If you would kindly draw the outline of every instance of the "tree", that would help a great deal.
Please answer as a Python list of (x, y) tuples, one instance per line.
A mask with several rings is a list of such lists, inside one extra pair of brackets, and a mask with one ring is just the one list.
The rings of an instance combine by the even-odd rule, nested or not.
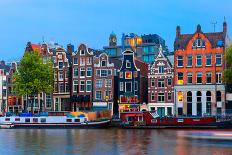
[(226, 48), (226, 52), (225, 56), (226, 62), (226, 69), (224, 71), (224, 82), (227, 84), (231, 85), (232, 83), (232, 43), (230, 46)]
[[(23, 58), (20, 61), (19, 65), (16, 72), (14, 74), (14, 90), (18, 96), (26, 95), (27, 99), (27, 106), (28, 104), (28, 95), (33, 96), (38, 94), (42, 92), (49, 93), (53, 91), (53, 73), (52, 62), (50, 61), (43, 65), (42, 58), (38, 53), (37, 51), (33, 52), (29, 52), (25, 51)], [(33, 111), (33, 105), (32, 107), (31, 111)]]

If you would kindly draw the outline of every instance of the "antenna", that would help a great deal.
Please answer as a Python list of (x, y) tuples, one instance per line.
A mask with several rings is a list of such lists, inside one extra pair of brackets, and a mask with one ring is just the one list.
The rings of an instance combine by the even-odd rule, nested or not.
[(217, 23), (217, 21), (215, 22), (211, 22), (211, 24), (212, 24), (214, 28), (214, 32), (215, 32), (215, 28)]

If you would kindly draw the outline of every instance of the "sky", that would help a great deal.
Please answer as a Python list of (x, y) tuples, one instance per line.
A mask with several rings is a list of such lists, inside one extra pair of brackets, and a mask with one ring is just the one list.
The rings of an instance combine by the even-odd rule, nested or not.
[(200, 24), (203, 32), (213, 32), (214, 28), (211, 22), (217, 22), (215, 29), (217, 31), (222, 31), (222, 24), (225, 18), (228, 25), (228, 34), (232, 39), (232, 0), (161, 0), (113, 0), (115, 1), (107, 0), (0, 0), (0, 59), (7, 61), (18, 60), (23, 55), (25, 47), (28, 41), (35, 43), (43, 42), (43, 37), (46, 42), (57, 42), (65, 47), (69, 43), (73, 44), (76, 50), (80, 43), (85, 43), (88, 47), (96, 49), (102, 49), (102, 47), (108, 45), (108, 39), (111, 32), (113, 32), (117, 35), (118, 43), (121, 43), (121, 39), (122, 33), (135, 33), (139, 35), (144, 34), (157, 34), (164, 38), (169, 49), (173, 51), (173, 43), (175, 38), (176, 26), (180, 25), (181, 29), (181, 33), (195, 33), (197, 24)]

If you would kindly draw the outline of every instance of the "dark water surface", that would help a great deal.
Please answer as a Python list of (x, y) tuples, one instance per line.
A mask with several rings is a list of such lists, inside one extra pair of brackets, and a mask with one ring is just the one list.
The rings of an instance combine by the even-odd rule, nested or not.
[[(232, 155), (232, 140), (199, 139), (195, 137), (189, 136), (195, 131), (167, 130), (135, 130), (113, 129), (2, 129), (0, 132), (0, 155), (21, 154), (72, 154), (87, 154), (100, 155), (109, 154), (116, 155), (120, 154), (127, 155), (137, 154), (140, 155), (145, 154), (158, 155), (169, 155), (173, 154), (184, 155), (208, 155), (212, 154), (217, 155)], [(232, 131), (223, 131), (226, 136), (232, 134)], [(207, 133), (209, 131), (196, 131), (199, 132)], [(216, 133), (218, 132), (222, 133), (222, 131), (213, 131)]]

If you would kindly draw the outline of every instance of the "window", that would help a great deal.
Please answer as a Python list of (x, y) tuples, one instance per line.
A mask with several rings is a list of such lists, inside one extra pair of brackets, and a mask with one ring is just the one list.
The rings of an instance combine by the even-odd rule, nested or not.
[(85, 68), (80, 68), (80, 76), (85, 76)]
[(78, 82), (79, 81), (75, 80), (73, 82), (73, 91), (78, 93), (79, 92), (78, 89)]
[(220, 54), (216, 54), (216, 65), (218, 66), (222, 65), (222, 55)]
[(120, 82), (120, 91), (124, 91), (124, 87), (123, 82)]
[(49, 108), (51, 107), (51, 94), (49, 93), (47, 94), (46, 95), (46, 107)]
[(101, 100), (102, 98), (102, 92), (100, 91), (96, 91), (96, 98), (97, 100)]
[(92, 64), (92, 58), (90, 57), (88, 58), (87, 59), (87, 64), (90, 65)]
[(91, 92), (92, 86), (92, 81), (91, 80), (87, 80), (86, 83), (86, 92)]
[(83, 58), (80, 58), (80, 64), (81, 66), (85, 65), (85, 58), (81, 57)]
[(97, 88), (101, 88), (102, 86), (102, 82), (103, 84), (102, 80), (97, 79), (96, 82), (96, 86)]
[(164, 86), (164, 79), (158, 79), (158, 87), (163, 88)]
[(101, 66), (104, 67), (106, 66), (106, 60), (102, 60), (101, 62)]
[(134, 78), (138, 77), (138, 72), (136, 71), (134, 71)]
[(20, 121), (20, 118), (15, 118), (15, 121)]
[(197, 47), (201, 47), (201, 39), (197, 39)]
[(123, 78), (123, 72), (118, 73), (120, 74), (120, 78)]
[(183, 73), (182, 72), (178, 72), (178, 79), (177, 84), (182, 85), (183, 83)]
[(101, 71), (98, 69), (96, 71), (96, 75), (99, 76), (100, 76)]
[(106, 77), (107, 75), (107, 70), (103, 70), (102, 68), (101, 73), (101, 77)]
[(42, 118), (40, 119), (41, 123), (46, 123), (46, 118)]
[(134, 90), (137, 91), (138, 89), (138, 82), (136, 80), (134, 83)]
[(33, 123), (38, 123), (38, 118), (33, 118)]
[(132, 82), (125, 82), (125, 92), (132, 92)]
[(126, 62), (126, 68), (131, 68), (131, 62), (127, 61)]
[(221, 84), (222, 83), (222, 79), (221, 81), (222, 77), (222, 73), (216, 73), (216, 83)]
[(187, 73), (187, 84), (192, 84), (192, 73)]
[(183, 56), (179, 56), (177, 57), (178, 65), (176, 66), (180, 67), (183, 67)]
[(172, 98), (172, 93), (170, 91), (168, 94), (168, 100), (170, 101)]
[(74, 68), (74, 77), (77, 77), (78, 75), (78, 68)]
[(155, 85), (155, 79), (151, 79), (151, 87), (154, 87)]
[(30, 123), (30, 118), (25, 118), (25, 123)]
[(221, 92), (219, 91), (218, 90), (216, 94), (217, 98), (217, 102), (221, 102)]
[(155, 99), (155, 95), (153, 91), (151, 94), (151, 100), (154, 101)]
[(193, 56), (189, 55), (187, 57), (187, 67), (192, 67), (192, 57)]
[(158, 102), (164, 102), (164, 93), (158, 93)]
[(80, 119), (74, 119), (74, 122), (78, 123), (79, 121), (80, 123)]
[(201, 84), (202, 82), (202, 73), (197, 73), (197, 84)]
[(206, 56), (206, 66), (211, 66), (212, 64), (212, 56), (213, 55), (209, 54), (207, 55)]
[(202, 47), (205, 47), (205, 42), (206, 41), (202, 40)]
[(62, 92), (63, 94), (64, 90), (64, 84), (59, 84), (59, 92)]
[(80, 91), (83, 92), (85, 91), (85, 81), (80, 81)]
[(112, 70), (110, 68), (108, 71), (108, 76), (112, 75)]
[(59, 71), (59, 80), (63, 80), (63, 71)]
[(74, 58), (74, 64), (79, 64), (77, 63), (78, 59), (76, 58)]
[(211, 75), (213, 74), (209, 73), (206, 73), (206, 83), (209, 84), (211, 83)]
[(63, 62), (59, 62), (59, 69), (63, 69)]
[(69, 92), (69, 84), (67, 83), (65, 83), (66, 89), (66, 90), (64, 91)]
[(90, 76), (88, 77), (92, 76), (92, 68), (87, 68), (87, 76)]
[(201, 102), (201, 98), (202, 94), (199, 90), (197, 93), (197, 101), (198, 103)]
[(168, 80), (168, 85), (171, 86), (172, 84), (172, 79), (170, 78), (166, 79)]
[(80, 53), (80, 55), (85, 55), (85, 51), (83, 50), (81, 50)]
[(105, 82), (105, 87), (111, 87), (112, 85), (112, 80), (110, 79), (106, 79)]
[(201, 55), (197, 55), (196, 58), (196, 66), (202, 66), (202, 56)]
[(132, 72), (130, 71), (126, 71), (125, 74), (125, 79), (132, 79)]
[[(106, 92), (105, 90), (105, 96), (108, 96), (108, 99), (111, 99), (112, 97), (111, 91), (107, 90)], [(105, 99), (106, 99), (106, 98), (105, 97)]]
[(182, 102), (183, 100), (183, 94), (180, 90), (178, 93), (178, 102)]
[(160, 73), (164, 73), (164, 66), (158, 66), (159, 72)]

